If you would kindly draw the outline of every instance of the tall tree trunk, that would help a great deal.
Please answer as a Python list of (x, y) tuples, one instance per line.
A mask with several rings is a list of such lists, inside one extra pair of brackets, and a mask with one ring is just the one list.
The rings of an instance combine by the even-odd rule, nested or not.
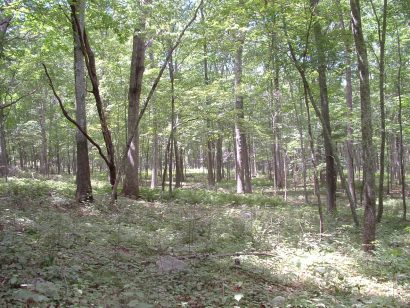
[(182, 174), (183, 172), (181, 164), (180, 150), (178, 144), (174, 134), (174, 143), (175, 163), (175, 188), (178, 188), (182, 187)]
[(124, 195), (134, 198), (139, 198), (139, 176), (138, 172), (139, 168), (139, 137), (138, 126), (135, 132), (134, 131), (139, 114), (140, 106), (140, 100), (142, 89), (142, 80), (145, 67), (144, 68), (145, 48), (145, 41), (142, 33), (145, 29), (145, 22), (142, 22), (139, 28), (135, 30), (133, 38), (133, 49), (131, 59), (131, 66), (128, 99), (128, 113), (127, 130), (129, 136), (134, 135), (129, 148), (127, 159), (125, 164), (124, 179), (124, 185), (123, 189)]
[(157, 123), (155, 117), (154, 119), (154, 125), (153, 138), (152, 157), (151, 181), (151, 189), (154, 189), (158, 184), (158, 164), (159, 160), (158, 155), (158, 140)]
[[(153, 116), (152, 117), (153, 132), (152, 147), (152, 154), (151, 177), (151, 186), (150, 184), (151, 189), (154, 189), (158, 184), (158, 169), (160, 165), (159, 163), (159, 159), (158, 136), (158, 127), (155, 102), (153, 100), (152, 105), (153, 103), (152, 112)], [(152, 51), (149, 54), (149, 56), (151, 64), (150, 66), (152, 69), (155, 68), (154, 55)]]
[[(116, 176), (115, 153), (111, 133), (108, 126), (107, 116), (104, 109), (103, 102), (100, 92), (99, 83), (97, 75), (97, 71), (95, 57), (93, 50), (91, 48), (88, 38), (87, 32), (84, 25), (81, 27), (78, 17), (76, 4), (72, 3), (70, 5), (72, 16), (72, 25), (79, 37), (79, 40), (90, 80), (92, 85), (92, 92), (95, 99), (96, 106), (101, 128), (101, 130), (106, 148), (107, 154), (105, 161), (109, 170), (109, 180), (113, 189), (116, 182)], [(116, 198), (116, 189), (113, 194)]]
[[(276, 188), (282, 188), (286, 185), (284, 165), (285, 166), (283, 151), (281, 144), (281, 132), (279, 128), (281, 124), (281, 96), (279, 82), (279, 68), (280, 70), (279, 62), (275, 53), (279, 52), (272, 47), (273, 69), (274, 76), (273, 81), (273, 101), (274, 105), (273, 107), (272, 124), (274, 143), (274, 169), (275, 181)], [(277, 44), (276, 39), (276, 33), (272, 40), (272, 45)]]
[[(77, 29), (74, 25), (74, 17), (72, 16), (73, 33), (74, 43), (74, 65), (75, 87), (76, 109), (76, 120), (83, 130), (87, 132), (86, 111), (86, 86), (85, 71), (84, 56), (82, 52), (80, 40)], [(76, 159), (78, 170), (76, 173), (76, 201), (79, 202), (92, 201), (93, 199), (90, 172), (90, 168), (88, 146), (87, 138), (77, 128), (76, 135), (76, 144), (77, 152)], [(84, 31), (85, 0), (80, 0), (75, 2), (76, 10), (78, 12), (77, 17), (81, 31)]]
[[(207, 173), (208, 185), (211, 187), (215, 185), (214, 167), (214, 163), (212, 149), (213, 151), (213, 145), (211, 129), (211, 121), (208, 117), (206, 121), (207, 129)], [(203, 62), (204, 72), (204, 77), (205, 87), (209, 86), (208, 65), (208, 48), (207, 44), (206, 33), (203, 34), (204, 38), (203, 48), (204, 58)], [(204, 25), (205, 22), (204, 9), (202, 5), (201, 10), (201, 21)], [(208, 96), (206, 99), (206, 105), (211, 105)]]
[(364, 219), (363, 242), (363, 249), (366, 251), (373, 251), (374, 247), (376, 227), (375, 189), (375, 153), (372, 139), (373, 135), (372, 128), (372, 112), (370, 94), (369, 71), (366, 45), (362, 30), (360, 6), (359, 0), (350, 0), (352, 26), (356, 49), (360, 79), (361, 120), (363, 169), (364, 183)]
[(169, 162), (169, 193), (171, 196), (172, 192), (173, 160), (173, 154), (174, 146), (173, 148), (174, 143), (175, 133), (175, 122), (176, 124), (175, 115), (175, 95), (174, 84), (175, 70), (173, 61), (173, 57), (171, 55), (171, 57), (168, 64), (171, 88), (171, 130), (170, 135), (169, 156), (168, 154)]
[(217, 140), (216, 143), (216, 181), (218, 182), (222, 181), (223, 175), (223, 160), (222, 141), (222, 136), (220, 135)]
[(380, 26), (380, 20), (377, 13), (372, 0), (371, 2), (374, 14), (375, 14), (378, 27), (378, 38), (380, 50), (379, 63), (379, 90), (380, 112), (380, 128), (381, 132), (380, 135), (379, 178), (378, 200), (378, 204), (377, 221), (380, 222), (382, 218), (383, 212), (384, 186), (385, 162), (386, 129), (385, 112), (385, 43), (386, 39), (387, 17), (387, 0), (384, 0), (383, 3), (382, 24)]
[[(294, 97), (293, 92), (293, 88), (291, 82), (289, 82), (289, 84), (291, 99), (292, 100), (294, 105), (294, 109), (296, 112), (296, 118), (297, 126), (299, 134), (299, 139), (301, 151), (302, 169), (303, 167), (302, 173), (303, 171), (303, 183), (304, 199), (305, 203), (309, 203), (309, 199), (307, 191), (307, 173), (306, 158), (305, 141), (303, 131), (303, 124), (302, 120), (303, 116), (302, 110), (303, 110), (302, 102), (301, 99), (299, 105), (300, 111), (298, 111), (298, 107), (296, 103), (296, 99)], [(310, 120), (310, 112), (308, 115), (308, 120)], [(310, 128), (310, 123), (308, 123), (308, 128)], [(307, 98), (308, 97), (305, 97), (305, 102)], [(315, 169), (314, 172), (318, 172)], [(320, 200), (320, 196), (319, 194), (319, 198)]]
[[(346, 38), (344, 41), (344, 49), (345, 73), (346, 84), (345, 87), (345, 96), (346, 104), (348, 109), (347, 114), (347, 118), (352, 118), (353, 114), (353, 102), (352, 79), (352, 75), (351, 52), (352, 54), (350, 39)], [(354, 161), (353, 144), (353, 129), (350, 121), (348, 121), (347, 126), (347, 138), (345, 144), (346, 149), (345, 153), (348, 177), (348, 183), (351, 195), (356, 203), (357, 200), (356, 196), (355, 181)], [(339, 19), (343, 30), (346, 30), (343, 13), (340, 4), (340, 0), (336, 0), (337, 6), (339, 13)]]
[(401, 89), (402, 75), (401, 77), (402, 63), (401, 48), (399, 30), (397, 30), (397, 44), (398, 52), (399, 66), (397, 78), (397, 90), (399, 101), (398, 119), (399, 125), (399, 159), (400, 163), (401, 183), (402, 201), (403, 211), (402, 217), (405, 222), (407, 219), (406, 192), (405, 166), (404, 156), (403, 135), (402, 110), (402, 100)]
[(0, 177), (4, 177), (7, 178), (8, 173), (7, 152), (6, 144), (5, 123), (4, 110), (0, 108)]
[(314, 186), (314, 191), (317, 199), (319, 219), (319, 226), (320, 234), (324, 233), (324, 220), (323, 215), (322, 204), (320, 194), (320, 185), (316, 159), (314, 143), (314, 139), (312, 129), (310, 113), (308, 101), (309, 101), (308, 96), (308, 90), (305, 83), (304, 85), (304, 99), (306, 107), (308, 126), (309, 142), (311, 154), (311, 160), (313, 168)]
[[(327, 127), (323, 129), (328, 131), (331, 139), (331, 133), (328, 96), (326, 70), (327, 72), (326, 63), (326, 58), (324, 50), (324, 36), (318, 19), (313, 25), (313, 29), (317, 51), (317, 69), (319, 77), (320, 98), (321, 104), (321, 111), (324, 122), (323, 125)], [(324, 139), (324, 145), (326, 161), (326, 175), (327, 197), (327, 209), (330, 214), (334, 214), (336, 211), (336, 172), (335, 168), (334, 155), (332, 151), (331, 140), (327, 138), (327, 134), (323, 133)], [(319, 0), (311, 0), (311, 6), (314, 17), (319, 15), (317, 13)]]
[(242, 62), (244, 38), (242, 37), (237, 41), (238, 45), (235, 56), (234, 70), (235, 74), (235, 108), (236, 112), (235, 125), (235, 134), (236, 166), (236, 171), (237, 193), (251, 193), (252, 191), (250, 176), (248, 153), (248, 149), (244, 124), (244, 117), (243, 96), (241, 92), (242, 78)]
[[(6, 143), (5, 124), (5, 117), (3, 107), (0, 110), (0, 177), (7, 177), (8, 172), (7, 155)], [(0, 61), (3, 57), (4, 44), (6, 33), (12, 19), (11, 17), (2, 16), (1, 11), (0, 12)]]
[(47, 133), (46, 126), (45, 105), (44, 100), (40, 101), (39, 110), (39, 119), (40, 131), (41, 139), (40, 160), (40, 173), (43, 175), (48, 175), (49, 171), (48, 160), (48, 150)]
[[(353, 220), (356, 226), (358, 227), (359, 223), (356, 211), (356, 205), (354, 200), (350, 192), (345, 176), (343, 172), (341, 163), (340, 159), (337, 154), (333, 149), (337, 149), (335, 145), (328, 130), (320, 110), (314, 98), (308, 82), (306, 76), (305, 71), (303, 65), (299, 63), (298, 59), (296, 57), (294, 49), (292, 45), (288, 39), (288, 45), (292, 60), (298, 71), (302, 80), (304, 88), (308, 95), (309, 100), (314, 110), (316, 115), (321, 123), (324, 134), (326, 134), (331, 146), (338, 173), (348, 198)], [(284, 24), (285, 30), (285, 34), (287, 37), (286, 28), (286, 24)]]

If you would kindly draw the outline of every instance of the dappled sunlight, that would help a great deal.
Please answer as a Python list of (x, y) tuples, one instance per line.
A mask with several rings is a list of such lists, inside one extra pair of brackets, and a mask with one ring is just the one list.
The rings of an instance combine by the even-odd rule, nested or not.
[[(335, 221), (326, 222), (327, 232), (321, 236), (317, 232), (316, 206), (292, 206), (261, 194), (237, 195), (199, 189), (177, 189), (171, 197), (156, 190), (142, 190), (143, 199), (135, 200), (119, 197), (115, 211), (109, 207), (109, 195), (95, 195), (95, 203), (75, 204), (65, 193), (73, 194), (73, 188), (48, 183), (44, 184), (31, 180), (14, 180), (0, 187), (4, 202), (0, 204), (2, 233), (0, 246), (3, 284), (11, 287), (5, 296), (16, 303), (25, 296), (34, 296), (38, 299), (75, 305), (112, 304), (142, 300), (149, 302), (167, 303), (171, 306), (198, 303), (211, 306), (235, 306), (252, 307), (259, 304), (274, 305), (281, 303), (292, 306), (308, 305), (333, 307), (338, 304), (348, 306), (403, 306), (410, 301), (408, 290), (409, 278), (405, 271), (406, 264), (393, 265), (394, 253), (404, 259), (408, 254), (404, 248), (407, 241), (399, 231), (384, 239), (395, 247), (379, 247), (380, 255), (366, 256), (360, 251), (360, 235), (351, 224), (345, 223), (346, 215), (341, 213)], [(30, 287), (37, 280), (42, 287), (38, 290)], [(380, 232), (386, 233), (390, 225), (386, 223)], [(378, 271), (379, 262), (384, 262), (383, 271)], [(32, 198), (23, 198), (25, 193)]]

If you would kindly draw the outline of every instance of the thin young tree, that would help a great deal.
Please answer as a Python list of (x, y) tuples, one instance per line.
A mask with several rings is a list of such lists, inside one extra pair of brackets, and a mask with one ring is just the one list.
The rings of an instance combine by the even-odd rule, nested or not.
[(379, 90), (380, 112), (380, 134), (379, 177), (378, 200), (378, 204), (377, 221), (380, 222), (383, 214), (384, 186), (385, 162), (386, 130), (386, 126), (385, 93), (385, 44), (386, 40), (387, 18), (387, 0), (383, 1), (382, 15), (381, 20), (374, 5), (373, 0), (370, 0), (373, 12), (375, 16), (377, 24), (378, 40), (380, 51), (378, 60), (379, 72)]

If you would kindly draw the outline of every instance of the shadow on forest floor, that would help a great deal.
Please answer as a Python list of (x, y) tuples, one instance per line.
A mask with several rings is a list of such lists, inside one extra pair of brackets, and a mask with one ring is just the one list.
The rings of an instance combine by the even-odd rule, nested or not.
[[(394, 200), (387, 200), (384, 221), (378, 225), (377, 250), (373, 256), (365, 255), (360, 249), (361, 233), (352, 226), (348, 208), (341, 207), (335, 220), (326, 219), (326, 232), (321, 239), (318, 233), (317, 208), (312, 205), (304, 205), (294, 193), (298, 206), (291, 206), (279, 198), (272, 198), (266, 190), (247, 196), (240, 196), (220, 190), (212, 191), (201, 188), (176, 190), (171, 198), (157, 190), (142, 189), (143, 200), (119, 199), (117, 211), (108, 207), (107, 186), (97, 181), (96, 203), (77, 205), (71, 200), (75, 186), (65, 181), (10, 178), (10, 182), (0, 182), (0, 265), (0, 306), (36, 306), (59, 305), (63, 306), (162, 307), (334, 307), (405, 307), (410, 301), (410, 252), (409, 225), (399, 221), (400, 204)], [(183, 266), (164, 270), (158, 267), (159, 256), (170, 256), (179, 260)]]

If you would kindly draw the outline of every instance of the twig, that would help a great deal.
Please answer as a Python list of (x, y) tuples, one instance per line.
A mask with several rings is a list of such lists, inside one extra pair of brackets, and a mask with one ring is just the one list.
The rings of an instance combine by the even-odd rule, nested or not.
[(0, 105), (0, 110), (2, 110), (15, 104), (24, 98), (35, 93), (37, 91), (36, 89), (32, 91), (31, 92), (24, 95), (13, 101), (10, 101), (12, 102), (6, 104)]

